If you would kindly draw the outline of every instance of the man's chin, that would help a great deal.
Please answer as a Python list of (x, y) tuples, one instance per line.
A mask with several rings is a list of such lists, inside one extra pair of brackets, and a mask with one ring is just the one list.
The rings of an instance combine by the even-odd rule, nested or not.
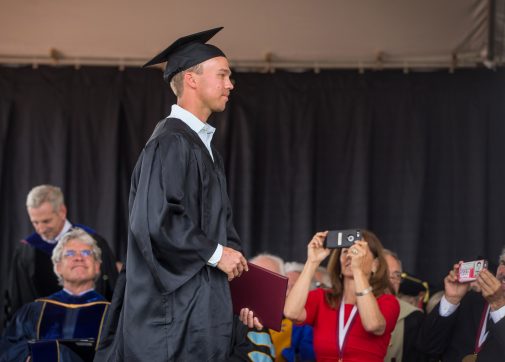
[(212, 112), (222, 112), (224, 111), (226, 107), (227, 101), (224, 102), (216, 104), (212, 107)]

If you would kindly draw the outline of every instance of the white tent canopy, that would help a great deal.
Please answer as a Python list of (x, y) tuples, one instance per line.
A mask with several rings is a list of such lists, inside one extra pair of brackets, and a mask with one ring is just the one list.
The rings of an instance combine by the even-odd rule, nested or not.
[(223, 49), (235, 67), (252, 68), (282, 67), (287, 68), (367, 68), (371, 67), (428, 68), (470, 66), (501, 63), (501, 47), (496, 46), (502, 42), (503, 0), (255, 0), (251, 1), (233, 0), (86, 0), (1, 0), (0, 5), (0, 63), (24, 64), (28, 63), (93, 64), (140, 65), (180, 36), (218, 26), (226, 27), (211, 42)]

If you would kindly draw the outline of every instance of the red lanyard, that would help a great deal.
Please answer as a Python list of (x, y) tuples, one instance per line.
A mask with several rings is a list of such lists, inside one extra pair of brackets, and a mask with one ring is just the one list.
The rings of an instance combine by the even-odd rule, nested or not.
[(486, 330), (486, 328), (488, 320), (490, 308), (488, 304), (486, 303), (483, 310), (480, 322), (479, 327), (476, 338), (475, 347), (475, 354), (479, 353), (485, 340), (486, 340), (488, 333)]

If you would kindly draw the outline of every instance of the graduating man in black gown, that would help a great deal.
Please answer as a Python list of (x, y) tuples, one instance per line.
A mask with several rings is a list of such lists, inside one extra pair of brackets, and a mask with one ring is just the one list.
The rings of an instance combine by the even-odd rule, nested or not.
[[(53, 252), (52, 259), (54, 270), (63, 289), (51, 295), (27, 304), (19, 309), (5, 331), (4, 335), (0, 341), (0, 362), (11, 362), (26, 361), (29, 355), (35, 361), (92, 361), (95, 348), (95, 343), (100, 333), (109, 304), (104, 297), (94, 290), (95, 281), (100, 276), (101, 251), (96, 242), (88, 233), (81, 229), (75, 228), (63, 236)], [(72, 342), (76, 339), (84, 339), (80, 345)]]
[(96, 291), (110, 300), (112, 296), (114, 286), (118, 275), (115, 257), (106, 240), (89, 227), (79, 224), (72, 224), (67, 218), (67, 209), (65, 205), (63, 193), (60, 188), (52, 185), (40, 185), (33, 188), (28, 194), (26, 203), (27, 211), (35, 231), (19, 243), (15, 249), (10, 270), (7, 289), (5, 293), (7, 300), (8, 318), (22, 306), (38, 298), (47, 296), (60, 290), (57, 279), (53, 272), (53, 265), (51, 261), (51, 254), (61, 237), (74, 226), (84, 229), (96, 240), (102, 252), (101, 274), (95, 285)]
[(231, 70), (222, 50), (205, 43), (222, 28), (217, 28), (180, 38), (145, 66), (167, 61), (164, 78), (177, 96), (177, 105), (172, 106), (171, 114), (158, 124), (139, 157), (132, 177), (129, 207), (130, 220), (126, 267), (126, 281), (122, 298), (114, 295), (112, 309), (117, 312), (119, 303), (123, 305), (117, 321), (110, 322), (116, 337), (111, 344), (105, 343), (94, 360), (139, 361), (227, 361), (232, 351), (233, 315), (228, 281), (238, 276), (247, 269), (247, 263), (241, 252), (241, 244), (232, 222), (232, 213), (227, 191), (222, 158), (211, 144), (212, 135), (215, 129), (206, 123), (212, 112), (223, 111), (233, 86), (230, 79)]

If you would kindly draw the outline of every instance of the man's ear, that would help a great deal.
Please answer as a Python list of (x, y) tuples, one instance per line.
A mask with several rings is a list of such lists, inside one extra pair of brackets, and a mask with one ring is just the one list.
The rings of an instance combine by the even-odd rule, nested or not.
[(100, 269), (101, 263), (99, 262), (95, 262), (95, 266), (94, 264), (95, 269), (95, 273), (98, 274), (100, 273)]
[(58, 213), (60, 216), (61, 217), (66, 219), (67, 213), (67, 209), (65, 205), (63, 204), (62, 204), (59, 209)]
[(194, 73), (192, 72), (187, 72), (185, 73), (184, 74), (184, 83), (185, 87), (187, 86), (193, 89), (196, 88), (197, 84), (197, 81)]

